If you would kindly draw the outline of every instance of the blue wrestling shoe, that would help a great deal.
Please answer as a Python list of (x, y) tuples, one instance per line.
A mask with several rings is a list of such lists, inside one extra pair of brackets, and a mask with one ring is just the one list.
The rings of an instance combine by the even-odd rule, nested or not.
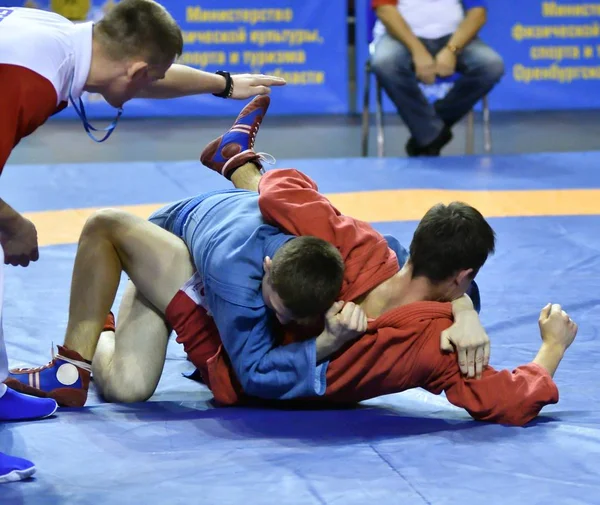
[(238, 116), (232, 127), (223, 135), (209, 143), (202, 153), (200, 160), (207, 167), (219, 173), (230, 180), (233, 173), (236, 169), (247, 163), (252, 162), (260, 169), (262, 169), (261, 161), (273, 162), (263, 153), (254, 153), (254, 143), (261, 124), (270, 104), (270, 96), (258, 96), (245, 106)]
[(45, 418), (54, 414), (58, 407), (57, 402), (53, 399), (36, 397), (21, 393), (8, 388), (5, 393), (0, 399), (0, 422), (5, 421), (10, 421), (29, 420)]
[(11, 456), (0, 452), (0, 483), (12, 482), (26, 479), (31, 477), (36, 471), (35, 465), (31, 462), (24, 459)]
[(3, 382), (9, 387), (24, 394), (44, 398), (51, 398), (63, 407), (83, 407), (87, 399), (91, 373), (91, 364), (74, 351), (62, 346), (57, 346), (59, 354), (54, 355), (50, 363), (40, 367), (11, 369), (8, 378)]

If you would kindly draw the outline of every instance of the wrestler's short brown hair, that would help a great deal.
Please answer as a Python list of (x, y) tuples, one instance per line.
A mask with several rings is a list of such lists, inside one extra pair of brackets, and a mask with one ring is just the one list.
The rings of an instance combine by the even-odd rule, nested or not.
[(106, 53), (108, 57), (116, 61), (131, 58), (141, 58), (150, 65), (166, 65), (172, 62), (183, 53), (183, 39), (181, 30), (174, 19), (163, 6), (152, 0), (122, 0), (113, 6), (106, 14), (94, 27), (94, 37)]
[(428, 211), (418, 225), (413, 237), (410, 247), (410, 259), (413, 277), (423, 276), (435, 283), (445, 281), (455, 274), (462, 270), (473, 269), (472, 278), (476, 275), (487, 259), (495, 250), (495, 233), (480, 212), (470, 205), (460, 202), (453, 202), (448, 205), (440, 204), (434, 206)]
[(304, 318), (315, 317), (323, 315), (339, 297), (344, 275), (344, 263), (340, 253), (337, 248), (328, 242), (318, 238), (309, 236), (303, 236), (291, 239), (278, 249), (272, 259), (270, 274), (270, 281), (273, 288), (289, 311), (297, 318)]

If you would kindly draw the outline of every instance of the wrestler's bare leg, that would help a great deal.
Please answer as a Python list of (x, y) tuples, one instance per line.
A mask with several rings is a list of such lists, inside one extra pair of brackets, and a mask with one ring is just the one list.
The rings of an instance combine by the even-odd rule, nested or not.
[(259, 169), (254, 163), (247, 163), (235, 170), (235, 171), (231, 176), (231, 181), (237, 189), (243, 189), (258, 192), (259, 183), (261, 179), (262, 175)]
[[(65, 345), (76, 350), (86, 358), (93, 356), (93, 371), (96, 383), (106, 400), (118, 402), (144, 401), (154, 393), (163, 369), (169, 332), (163, 316), (169, 303), (179, 289), (195, 272), (188, 250), (182, 240), (144, 219), (119, 211), (107, 210), (95, 215), (86, 226), (82, 235), (74, 271), (69, 322)], [(113, 302), (122, 268), (130, 278), (119, 309), (116, 333), (104, 332), (100, 340), (92, 337), (100, 334), (105, 316)], [(99, 270), (93, 276), (84, 274), (94, 266)], [(96, 288), (90, 277), (103, 280)], [(86, 249), (88, 242), (91, 250)]]
[[(195, 273), (187, 247), (182, 240), (151, 222), (119, 210), (108, 209), (95, 213), (85, 225), (80, 238), (73, 273), (68, 325), (64, 345), (52, 366), (11, 372), (11, 379), (19, 384), (8, 384), (31, 394), (54, 397), (63, 406), (82, 406), (86, 401), (90, 366), (84, 362), (93, 360), (108, 312), (112, 308), (123, 270), (127, 273), (136, 289), (130, 288), (126, 293), (123, 308), (125, 316), (111, 345), (110, 336), (106, 335), (94, 370), (98, 373), (99, 385), (112, 401), (138, 401), (152, 394), (162, 371), (166, 346), (167, 329), (161, 316), (179, 289)], [(73, 365), (78, 369), (75, 375), (58, 374), (58, 367), (68, 368)], [(135, 370), (143, 369), (145, 373), (136, 375)], [(71, 377), (71, 380), (60, 382), (63, 377)]]
[[(101, 334), (92, 363), (92, 368), (95, 384), (106, 401), (124, 403), (145, 401), (152, 396), (159, 382), (164, 365), (170, 329), (167, 325), (162, 314), (149, 303), (131, 281), (128, 281), (119, 309), (117, 319), (116, 332), (106, 331)], [(181, 285), (190, 277), (182, 280)]]
[(122, 211), (109, 209), (95, 213), (88, 221), (81, 235), (75, 263), (72, 283), (68, 325), (65, 340), (65, 346), (76, 351), (87, 360), (92, 359), (106, 317), (114, 301), (122, 271), (126, 272), (144, 298), (162, 314), (181, 286), (193, 275), (194, 269), (188, 250), (182, 240), (148, 221)]

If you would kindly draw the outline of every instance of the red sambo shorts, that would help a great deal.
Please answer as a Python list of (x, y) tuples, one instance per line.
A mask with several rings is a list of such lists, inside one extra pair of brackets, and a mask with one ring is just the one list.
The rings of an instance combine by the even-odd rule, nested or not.
[(215, 323), (205, 307), (204, 300), (204, 288), (201, 276), (197, 273), (186, 282), (176, 294), (167, 307), (165, 317), (167, 322), (177, 334), (177, 342), (182, 344), (189, 359), (201, 373), (204, 380), (208, 385), (207, 362), (219, 352), (221, 343)]
[(245, 395), (233, 371), (226, 353), (223, 348), (221, 340), (216, 326), (204, 303), (204, 286), (201, 276), (197, 273), (186, 282), (175, 295), (166, 309), (165, 318), (168, 324), (177, 334), (177, 342), (183, 345), (188, 358), (199, 371), (205, 384), (210, 388), (217, 403), (224, 405), (234, 405), (244, 401)]

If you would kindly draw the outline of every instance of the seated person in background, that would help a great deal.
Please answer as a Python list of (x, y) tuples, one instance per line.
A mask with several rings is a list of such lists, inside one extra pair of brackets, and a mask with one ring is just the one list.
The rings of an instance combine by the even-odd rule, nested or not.
[[(451, 127), (465, 116), (500, 80), (504, 72), (504, 65), (500, 56), (476, 36), (487, 21), (486, 0), (371, 0), (378, 19), (374, 31), (375, 49), (371, 59), (373, 71), (411, 133), (406, 149), (408, 156), (438, 156), (442, 148), (452, 140)], [(451, 77), (456, 71), (460, 76), (445, 97), (431, 105), (419, 87), (419, 81), (425, 84), (433, 84), (437, 77)]]

